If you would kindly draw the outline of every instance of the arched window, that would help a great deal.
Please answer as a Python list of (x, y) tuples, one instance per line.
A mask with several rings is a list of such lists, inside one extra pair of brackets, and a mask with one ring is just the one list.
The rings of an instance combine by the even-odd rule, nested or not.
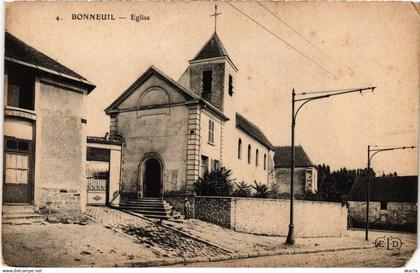
[(256, 151), (255, 165), (258, 167), (259, 163), (258, 160), (259, 162), (259, 152), (257, 148)]
[(248, 148), (248, 163), (251, 164), (251, 146), (249, 143)]
[(264, 154), (264, 161), (263, 166), (264, 164), (264, 170), (266, 170), (267, 158), (266, 154)]
[(170, 109), (169, 105), (171, 104), (171, 100), (169, 95), (167, 91), (159, 87), (155, 86), (150, 88), (143, 92), (138, 101), (137, 106), (137, 118), (141, 118), (145, 116), (154, 115), (159, 115), (163, 114), (168, 115), (170, 114)]
[(145, 108), (153, 106), (159, 106), (166, 105), (170, 104), (170, 99), (169, 95), (166, 90), (163, 89), (159, 87), (152, 87), (143, 92), (143, 93), (140, 97), (138, 103), (138, 108)]
[(239, 137), (238, 144), (238, 159), (241, 159), (242, 157), (242, 141)]

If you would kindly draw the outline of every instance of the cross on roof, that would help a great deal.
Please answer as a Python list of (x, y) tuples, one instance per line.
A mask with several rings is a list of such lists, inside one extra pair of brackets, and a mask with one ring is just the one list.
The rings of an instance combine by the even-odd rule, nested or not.
[(210, 16), (215, 18), (215, 20), (214, 27), (216, 33), (217, 21), (217, 16), (223, 13), (217, 13), (217, 5), (215, 5), (215, 10), (214, 14), (210, 15)]

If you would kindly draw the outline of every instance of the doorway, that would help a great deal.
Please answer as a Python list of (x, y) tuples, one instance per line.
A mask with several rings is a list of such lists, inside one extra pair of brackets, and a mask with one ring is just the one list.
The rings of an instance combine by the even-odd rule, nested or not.
[(32, 141), (13, 138), (11, 137), (6, 137), (5, 140), (4, 169), (3, 196), (3, 203), (21, 203), (28, 204), (32, 203), (33, 190), (32, 189), (32, 167), (31, 169), (32, 161)]
[(162, 176), (162, 168), (161, 164), (157, 159), (151, 158), (144, 163), (143, 191), (145, 197), (159, 197), (161, 196)]

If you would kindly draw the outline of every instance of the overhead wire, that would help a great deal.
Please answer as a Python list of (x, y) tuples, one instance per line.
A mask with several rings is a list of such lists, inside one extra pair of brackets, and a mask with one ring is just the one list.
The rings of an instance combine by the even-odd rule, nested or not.
[(335, 76), (337, 76), (331, 72), (326, 68), (305, 54), (285, 40), (270, 30), (266, 27), (250, 16), (229, 2), (225, 2), (228, 4), (240, 13), (271, 34), (275, 37), (294, 50), (304, 57), (317, 66), (325, 72), (326, 72), (330, 75)]
[(354, 73), (354, 71), (349, 67), (341, 63), (340, 63), (333, 59), (316, 46), (316, 45), (302, 35), (294, 28), (283, 19), (281, 18), (276, 14), (261, 3), (259, 2), (256, 3), (259, 5), (274, 17), (285, 25), (302, 39), (309, 44), (317, 51), (332, 62), (338, 65), (346, 67), (351, 73)]

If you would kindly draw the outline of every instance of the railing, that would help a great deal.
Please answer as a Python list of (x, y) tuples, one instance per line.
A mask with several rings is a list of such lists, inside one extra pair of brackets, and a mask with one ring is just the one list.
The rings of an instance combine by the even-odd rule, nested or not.
[(87, 190), (88, 192), (95, 191), (106, 191), (106, 185), (109, 178), (109, 171), (105, 169), (89, 169), (91, 170), (87, 170)]
[(88, 179), (88, 184), (87, 189), (89, 192), (94, 191), (106, 191), (106, 184), (107, 180), (105, 179)]

